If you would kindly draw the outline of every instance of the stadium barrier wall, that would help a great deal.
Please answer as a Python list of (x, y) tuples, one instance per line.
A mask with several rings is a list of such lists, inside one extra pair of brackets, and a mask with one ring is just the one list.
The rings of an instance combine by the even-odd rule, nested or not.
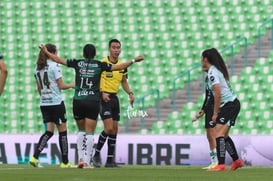
[[(131, 165), (206, 165), (210, 163), (208, 143), (205, 136), (163, 135), (132, 135), (120, 134), (117, 140), (116, 160), (118, 164)], [(271, 136), (232, 136), (237, 148), (240, 157), (245, 161), (246, 165), (255, 166), (273, 166), (273, 141)], [(41, 135), (10, 135), (2, 134), (0, 137), (0, 163), (7, 164), (27, 164), (29, 159), (34, 154), (34, 147), (40, 136)], [(42, 164), (59, 164), (61, 156), (58, 141), (58, 136), (56, 133), (48, 143), (48, 144), (41, 154), (40, 160)], [(76, 135), (68, 135), (69, 147), (69, 160), (76, 163), (78, 159), (76, 152)], [(104, 164), (107, 150), (107, 143), (102, 150), (102, 160)], [(226, 165), (230, 165), (232, 161), (228, 154), (227, 155)], [(93, 139), (98, 140), (98, 135)]]

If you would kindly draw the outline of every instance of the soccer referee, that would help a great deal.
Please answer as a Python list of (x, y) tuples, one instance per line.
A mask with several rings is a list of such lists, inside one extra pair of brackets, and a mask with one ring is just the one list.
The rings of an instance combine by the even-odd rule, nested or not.
[[(95, 154), (93, 160), (95, 167), (101, 167), (101, 159), (100, 152), (108, 137), (107, 143), (108, 147), (107, 159), (105, 167), (118, 167), (115, 161), (115, 154), (116, 142), (118, 130), (118, 122), (120, 119), (120, 109), (119, 100), (117, 96), (118, 90), (119, 92), (119, 87), (120, 83), (129, 96), (130, 104), (133, 104), (134, 100), (134, 96), (131, 90), (127, 81), (127, 69), (123, 69), (125, 70), (107, 72), (105, 71), (102, 73), (101, 78), (100, 87), (102, 95), (100, 115), (103, 121), (104, 125), (104, 129), (101, 133), (98, 141)], [(120, 64), (119, 56), (121, 52), (121, 44), (119, 40), (115, 39), (111, 39), (109, 42), (109, 51), (110, 55), (101, 61), (111, 64)]]

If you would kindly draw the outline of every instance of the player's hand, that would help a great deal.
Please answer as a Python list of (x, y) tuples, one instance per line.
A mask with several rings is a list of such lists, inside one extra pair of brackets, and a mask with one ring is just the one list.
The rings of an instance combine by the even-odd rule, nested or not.
[(201, 110), (194, 116), (196, 117), (192, 119), (192, 122), (194, 122), (198, 120), (199, 118), (203, 116), (205, 112), (203, 111), (205, 110)]
[(216, 120), (218, 116), (218, 114), (213, 114), (212, 119), (213, 123), (216, 123)]
[(46, 46), (42, 44), (40, 46), (39, 44), (39, 49), (40, 47), (41, 51), (46, 52), (47, 50)]
[(144, 60), (144, 56), (138, 56), (137, 57), (136, 56), (134, 60), (136, 61), (134, 62), (140, 62)]
[(110, 101), (109, 95), (106, 93), (102, 92), (102, 99), (105, 103), (106, 102)]
[(133, 94), (129, 94), (129, 101), (132, 108), (133, 108), (134, 99), (134, 95)]

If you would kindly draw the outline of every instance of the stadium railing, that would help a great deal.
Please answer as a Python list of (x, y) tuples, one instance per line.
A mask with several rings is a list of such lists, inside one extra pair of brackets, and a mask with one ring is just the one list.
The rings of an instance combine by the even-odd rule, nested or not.
[[(173, 111), (177, 110), (176, 109), (176, 80), (184, 77), (187, 76), (187, 100), (190, 101), (191, 101), (191, 95), (190, 84), (192, 80), (191, 79), (190, 73), (195, 70), (200, 68), (200, 63), (199, 63), (194, 66), (186, 71), (183, 72), (177, 75), (173, 80), (173, 92), (172, 103)], [(233, 75), (234, 71), (234, 47), (244, 41), (244, 66), (246, 67), (248, 64), (248, 51), (247, 49), (248, 45), (247, 38), (245, 37), (240, 37), (232, 43), (220, 51), (221, 53), (225, 53), (228, 50), (230, 50), (231, 62), (231, 75)], [(202, 87), (203, 89), (203, 85), (202, 83)]]
[(267, 24), (271, 22), (272, 23), (271, 28), (271, 34), (272, 32), (271, 38), (272, 36), (271, 41), (271, 49), (273, 49), (273, 18), (269, 18), (271, 19), (268, 19), (261, 24), (258, 28), (258, 58), (260, 58), (261, 54), (261, 32), (262, 28), (264, 28)]

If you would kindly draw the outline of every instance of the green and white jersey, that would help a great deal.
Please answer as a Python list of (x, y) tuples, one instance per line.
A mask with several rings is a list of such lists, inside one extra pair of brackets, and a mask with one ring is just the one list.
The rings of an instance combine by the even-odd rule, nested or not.
[(75, 90), (74, 99), (77, 100), (100, 100), (101, 95), (100, 92), (100, 81), (101, 73), (104, 71), (111, 71), (112, 69), (112, 65), (107, 63), (98, 61), (96, 60), (91, 60), (88, 64), (88, 60), (82, 59), (67, 59), (67, 66), (69, 67), (73, 67), (75, 70)]
[(34, 71), (34, 75), (38, 82), (41, 88), (40, 105), (43, 106), (60, 105), (63, 100), (62, 97), (61, 91), (58, 86), (57, 81), (57, 79), (62, 78), (62, 74), (60, 66), (56, 63), (51, 60), (47, 60), (47, 66), (46, 66), (41, 70), (37, 70), (37, 66)]
[(220, 107), (222, 107), (225, 103), (234, 101), (236, 99), (236, 95), (233, 92), (230, 86), (229, 82), (227, 82), (223, 75), (215, 66), (211, 66), (209, 70), (208, 71), (208, 85), (210, 90), (212, 91), (213, 95), (214, 95), (213, 85), (218, 84), (220, 84), (221, 94), (221, 100)]

